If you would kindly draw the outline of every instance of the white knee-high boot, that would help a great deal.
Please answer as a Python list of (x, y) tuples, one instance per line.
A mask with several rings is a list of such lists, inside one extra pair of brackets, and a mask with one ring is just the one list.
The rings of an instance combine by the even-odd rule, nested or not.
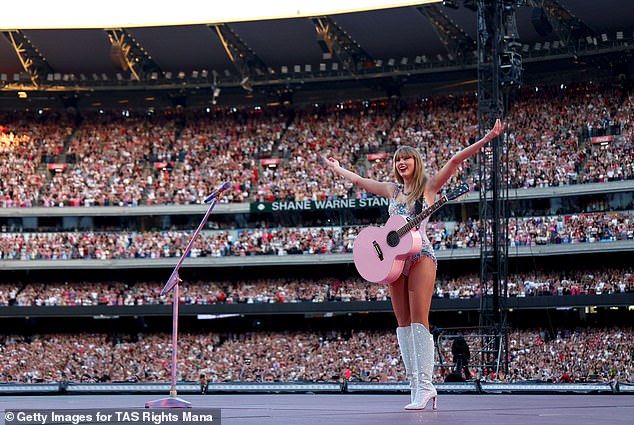
[(411, 328), (413, 347), (413, 353), (415, 368), (418, 376), (416, 393), (414, 401), (404, 408), (410, 410), (423, 410), (431, 399), (432, 401), (432, 408), (436, 410), (436, 402), (437, 392), (432, 383), (433, 370), (434, 366), (434, 344), (433, 337), (429, 331), (421, 323), (412, 323)]
[(396, 331), (398, 343), (401, 355), (405, 368), (406, 376), (410, 383), (411, 395), (410, 404), (414, 402), (416, 395), (418, 377), (416, 372), (414, 359), (411, 326), (407, 326), (403, 327), (398, 327)]

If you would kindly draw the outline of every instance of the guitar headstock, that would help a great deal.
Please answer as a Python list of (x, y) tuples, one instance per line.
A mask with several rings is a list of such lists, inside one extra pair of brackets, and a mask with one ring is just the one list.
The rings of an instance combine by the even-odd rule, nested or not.
[(470, 190), (469, 186), (465, 183), (462, 183), (456, 188), (450, 191), (445, 195), (448, 201), (454, 200), (455, 199), (469, 192)]

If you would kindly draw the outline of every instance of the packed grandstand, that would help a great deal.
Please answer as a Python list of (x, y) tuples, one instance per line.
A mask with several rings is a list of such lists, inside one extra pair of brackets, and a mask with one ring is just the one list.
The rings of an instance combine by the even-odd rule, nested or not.
[[(214, 315), (218, 306), (252, 305), (253, 329), (231, 330), (231, 318), (222, 319), (225, 332), (184, 321), (178, 380), (197, 382), (202, 374), (211, 382), (246, 381), (357, 381), (394, 382), (404, 380), (392, 319), (329, 322), (311, 330), (256, 327), (282, 304), (294, 304), (296, 321), (307, 320), (316, 304), (322, 317), (337, 302), (342, 313), (354, 302), (364, 303), (347, 314), (364, 317), (377, 304), (390, 302), (387, 287), (363, 281), (354, 271), (350, 254), (356, 234), (366, 225), (383, 223), (385, 206), (357, 207), (371, 196), (329, 173), (320, 162), (322, 153), (331, 154), (363, 176), (391, 180), (391, 152), (402, 143), (417, 147), (432, 171), (478, 136), (475, 93), (468, 92), (442, 96), (359, 100), (303, 105), (217, 107), (194, 111), (183, 108), (149, 111), (77, 110), (0, 112), (0, 202), (4, 212), (1, 217), (0, 261), (5, 277), (0, 287), (0, 311), (13, 320), (0, 337), (0, 382), (153, 382), (169, 380), (169, 344), (164, 321), (142, 326), (132, 332), (114, 318), (110, 331), (80, 329), (74, 319), (102, 315), (108, 308), (129, 307), (125, 314), (136, 317), (139, 306), (170, 304), (170, 295), (159, 295), (170, 266), (182, 255), (204, 210), (198, 206), (224, 180), (232, 183), (187, 260), (201, 259), (181, 287), (180, 304), (199, 306)], [(510, 202), (515, 202), (509, 221), (509, 247), (519, 249), (510, 266), (508, 298), (548, 300), (536, 305), (544, 316), (559, 314), (550, 303), (571, 313), (566, 320), (530, 325), (530, 310), (515, 309), (509, 333), (508, 367), (504, 370), (473, 368), (472, 376), (488, 381), (634, 382), (632, 357), (634, 330), (624, 322), (634, 285), (631, 254), (634, 250), (634, 93), (628, 81), (619, 80), (524, 88), (515, 94), (507, 115)], [(427, 231), (441, 262), (434, 300), (446, 300), (449, 315), (435, 312), (432, 303), (432, 323), (440, 327), (435, 380), (441, 381), (452, 372), (451, 338), (463, 334), (475, 353), (479, 343), (473, 329), (478, 315), (459, 322), (453, 316), (462, 315), (462, 301), (481, 297), (477, 263), (482, 235), (473, 197), (443, 212), (443, 221), (431, 219)], [(478, 167), (473, 163), (462, 168), (451, 183), (467, 182), (477, 190)], [(317, 201), (359, 201), (351, 208), (315, 208)], [(54, 322), (63, 329), (52, 329), (43, 323), (59, 314), (68, 320)], [(106, 219), (99, 208), (126, 207)], [(290, 203), (284, 212), (265, 210), (275, 203)], [(301, 256), (302, 272), (285, 260)], [(621, 263), (605, 261), (616, 250)], [(596, 299), (604, 299), (604, 309), (596, 312)], [(324, 271), (323, 261), (333, 261), (331, 270)], [(260, 266), (248, 264), (258, 257)], [(169, 308), (159, 312), (169, 318)]]

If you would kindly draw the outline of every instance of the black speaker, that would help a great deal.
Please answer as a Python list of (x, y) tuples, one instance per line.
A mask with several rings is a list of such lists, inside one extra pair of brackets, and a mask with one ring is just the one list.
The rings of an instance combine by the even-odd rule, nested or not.
[(531, 21), (537, 33), (541, 36), (546, 36), (550, 34), (553, 30), (552, 26), (548, 20), (543, 8), (537, 7), (533, 9), (532, 14)]

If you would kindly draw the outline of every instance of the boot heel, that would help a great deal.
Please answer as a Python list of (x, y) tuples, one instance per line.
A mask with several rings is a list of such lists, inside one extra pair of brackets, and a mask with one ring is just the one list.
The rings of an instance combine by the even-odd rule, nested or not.
[(432, 410), (437, 410), (437, 397), (433, 397), (432, 400)]

